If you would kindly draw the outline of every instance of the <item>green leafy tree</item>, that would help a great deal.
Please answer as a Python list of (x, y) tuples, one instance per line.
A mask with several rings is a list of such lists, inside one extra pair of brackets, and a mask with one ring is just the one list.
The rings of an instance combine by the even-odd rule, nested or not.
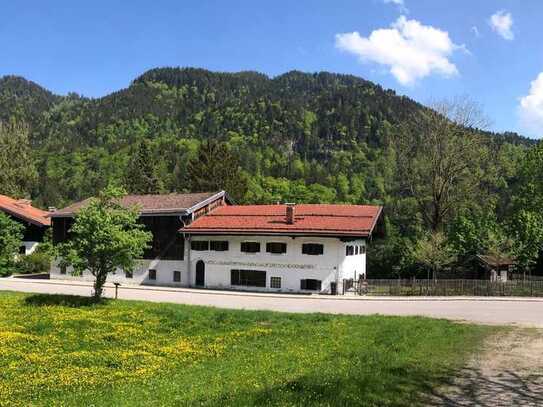
[(125, 208), (118, 203), (125, 192), (117, 188), (109, 187), (100, 193), (98, 198), (93, 200), (76, 214), (74, 223), (71, 229), (72, 237), (69, 241), (63, 244), (60, 249), (62, 260), (66, 265), (71, 265), (74, 269), (74, 273), (81, 273), (86, 269), (95, 277), (94, 290), (94, 296), (97, 301), (101, 298), (107, 275), (119, 268), (125, 271), (132, 271), (135, 266), (135, 260), (143, 255), (144, 250), (152, 239), (152, 233), (143, 230), (143, 225), (138, 223), (139, 212), (138, 208)]
[(15, 221), (2, 212), (0, 212), (0, 276), (4, 276), (12, 274), (15, 270), (16, 258), (23, 239), (24, 226), (18, 222)]
[(155, 158), (152, 154), (149, 141), (147, 140), (142, 140), (138, 145), (136, 151), (129, 161), (124, 180), (124, 184), (128, 192), (132, 194), (158, 194), (162, 189), (162, 184), (155, 167)]
[(543, 247), (543, 144), (539, 143), (538, 145), (527, 152), (519, 170), (517, 187), (513, 205), (514, 207), (514, 212), (511, 223), (511, 230), (516, 243), (515, 252), (519, 267), (525, 271), (531, 271), (538, 261), (541, 255)]
[(212, 141), (206, 141), (201, 144), (198, 150), (197, 156), (189, 161), (187, 169), (188, 173), (188, 180), (190, 184), (190, 190), (194, 192), (209, 192), (221, 190), (225, 190), (236, 200), (240, 200), (245, 196), (248, 186), (248, 182), (246, 174), (242, 171), (237, 157), (232, 154), (226, 144)]
[(540, 257), (543, 246), (543, 214), (528, 210), (520, 210), (515, 217), (511, 227), (515, 242), (514, 253), (516, 257), (517, 263), (520, 268), (525, 271), (531, 271)]
[(432, 232), (442, 231), (446, 222), (453, 217), (456, 210), (468, 206), (473, 202), (483, 175), (478, 169), (478, 163), (487, 155), (480, 137), (471, 129), (481, 122), (477, 118), (481, 115), (471, 106), (469, 101), (459, 102), (443, 102), (434, 106), (434, 110), (427, 110), (418, 112), (398, 127), (394, 141), (398, 154), (398, 176), (403, 192), (416, 199), (421, 214), (426, 224)]
[(428, 271), (432, 273), (433, 279), (436, 279), (437, 273), (445, 267), (456, 260), (456, 256), (452, 248), (449, 244), (444, 234), (440, 232), (434, 232), (418, 240), (414, 246), (412, 256), (415, 262), (424, 266)]
[(30, 131), (28, 125), (16, 120), (5, 121), (0, 123), (0, 193), (14, 197), (24, 197), (30, 195), (32, 189), (35, 185), (37, 178), (37, 171), (35, 166), (29, 141), (29, 135)]

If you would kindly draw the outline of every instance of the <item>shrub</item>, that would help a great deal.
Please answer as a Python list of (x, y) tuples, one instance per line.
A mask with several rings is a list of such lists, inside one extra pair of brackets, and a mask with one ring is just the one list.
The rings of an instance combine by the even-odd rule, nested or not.
[(26, 274), (44, 273), (48, 273), (50, 269), (51, 259), (48, 253), (38, 251), (28, 255), (20, 257), (17, 266), (19, 273)]

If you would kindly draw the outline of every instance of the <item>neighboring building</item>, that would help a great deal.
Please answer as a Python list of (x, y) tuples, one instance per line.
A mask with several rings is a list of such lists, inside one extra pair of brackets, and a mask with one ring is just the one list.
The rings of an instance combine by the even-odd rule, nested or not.
[[(376, 230), (382, 210), (380, 206), (346, 205), (256, 205), (240, 206), (230, 205), (225, 192), (217, 194), (194, 194), (159, 196), (131, 196), (124, 198), (123, 205), (139, 204), (143, 207), (141, 219), (155, 235), (152, 248), (130, 276), (119, 271), (108, 279), (124, 283), (290, 292), (325, 293), (341, 292), (344, 280), (365, 278), (366, 272), (366, 245)], [(86, 203), (82, 202), (57, 212), (53, 216), (54, 241), (59, 242), (69, 238), (68, 230), (78, 209)], [(68, 271), (53, 267), (50, 278), (93, 278), (92, 276), (72, 277)]]
[[(161, 195), (129, 195), (122, 198), (120, 204), (126, 207), (138, 206), (141, 211), (140, 220), (153, 235), (153, 240), (136, 270), (132, 273), (117, 272), (114, 276), (108, 278), (125, 283), (141, 284), (176, 285), (177, 276), (185, 272), (185, 246), (183, 236), (178, 233), (179, 229), (212, 210), (216, 207), (231, 203), (225, 191), (216, 193), (173, 194)], [(89, 203), (88, 199), (51, 213), (54, 245), (61, 243), (70, 238), (70, 230), (77, 212)], [(71, 276), (70, 271), (53, 264), (50, 275), (52, 279), (58, 278), (65, 279), (69, 278), (90, 280), (95, 278), (89, 273), (85, 273), (81, 276)]]
[(258, 290), (289, 292), (309, 292), (328, 293), (341, 292), (344, 280), (366, 278), (366, 246), (380, 218), (382, 208), (378, 206), (285, 204), (275, 205), (224, 206), (195, 221), (181, 230), (190, 242), (190, 250), (187, 256), (187, 275), (192, 286), (216, 288)]
[(516, 265), (515, 259), (509, 256), (504, 255), (500, 256), (487, 254), (488, 255), (478, 255), (476, 256), (482, 266), (485, 273), (484, 278), (489, 279), (492, 281), (506, 282), (510, 279), (510, 275), (511, 275)]
[(51, 224), (49, 216), (49, 212), (36, 208), (31, 205), (31, 201), (23, 199), (14, 199), (0, 194), (0, 211), (6, 213), (9, 217), (25, 226), (23, 244), (20, 249), (19, 254), (27, 255), (32, 253), (43, 239), (46, 230)]

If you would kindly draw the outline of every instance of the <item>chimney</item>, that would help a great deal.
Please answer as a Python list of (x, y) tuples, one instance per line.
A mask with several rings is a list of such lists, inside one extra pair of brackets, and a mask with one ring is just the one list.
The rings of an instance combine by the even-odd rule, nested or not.
[(286, 223), (289, 224), (294, 224), (295, 222), (295, 204), (293, 203), (286, 203)]

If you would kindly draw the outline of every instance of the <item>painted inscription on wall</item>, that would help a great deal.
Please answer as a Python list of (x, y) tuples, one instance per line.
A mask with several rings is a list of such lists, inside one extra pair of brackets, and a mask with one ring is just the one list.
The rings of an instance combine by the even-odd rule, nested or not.
[(306, 264), (296, 264), (274, 263), (267, 263), (249, 262), (227, 261), (211, 260), (207, 260), (206, 263), (209, 264), (231, 266), (247, 266), (252, 267), (275, 268), (300, 269), (314, 269), (315, 267), (314, 265)]

